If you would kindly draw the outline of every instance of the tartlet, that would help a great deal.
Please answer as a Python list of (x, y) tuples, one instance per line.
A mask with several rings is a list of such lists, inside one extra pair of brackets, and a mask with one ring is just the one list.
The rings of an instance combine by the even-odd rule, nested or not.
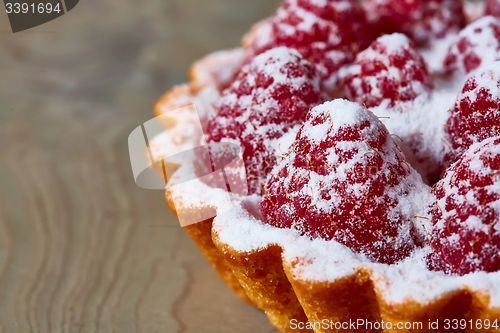
[[(370, 112), (358, 104), (338, 99), (313, 108), (322, 103), (322, 96), (313, 102), (308, 117), (315, 112), (335, 112), (339, 109), (376, 115), (395, 139), (392, 143), (400, 152), (415, 187), (406, 195), (408, 222), (414, 227), (410, 232), (415, 238), (411, 250), (396, 260), (381, 259), (363, 250), (353, 251), (349, 243), (324, 233), (315, 234), (295, 224), (291, 228), (280, 221), (268, 222), (259, 207), (268, 195), (265, 184), (262, 191), (251, 186), (249, 195), (228, 194), (227, 189), (214, 187), (202, 179), (195, 179), (183, 184), (176, 182), (184, 172), (196, 169), (196, 157), (173, 165), (166, 191), (167, 203), (176, 216), (192, 216), (192, 223), (184, 227), (226, 284), (243, 300), (264, 310), (272, 324), (284, 332), (362, 332), (398, 330), (403, 331), (445, 331), (456, 326), (464, 331), (482, 331), (489, 322), (488, 331), (500, 331), (500, 272), (476, 272), (460, 275), (429, 269), (427, 259), (433, 248), (431, 207), (434, 193), (430, 186), (443, 175), (445, 167), (460, 158), (449, 146), (445, 127), (448, 117), (446, 110), (451, 108), (468, 75), (480, 73), (489, 65), (486, 60), (473, 68), (469, 66), (460, 41), (478, 31), (470, 28), (460, 31), (464, 24), (458, 19), (447, 33), (432, 30), (432, 26), (414, 27), (409, 24), (394, 27), (398, 20), (385, 20), (384, 26), (390, 23), (391, 28), (418, 35), (424, 63), (411, 40), (399, 34), (380, 37), (367, 50), (357, 53), (367, 46), (364, 40), (349, 49), (356, 57), (348, 55), (333, 67), (323, 66), (325, 62), (318, 62), (323, 91), (334, 97), (344, 88), (346, 96), (362, 105), (369, 102)], [(272, 35), (277, 21), (302, 2), (289, 0), (276, 17), (260, 22), (244, 40), (243, 49), (219, 52), (200, 60), (190, 70), (190, 83), (174, 88), (165, 94), (155, 105), (155, 115), (161, 115), (167, 131), (150, 142), (156, 162), (187, 149), (207, 144), (205, 136), (188, 136), (189, 128), (200, 126), (208, 134), (217, 115), (214, 110), (242, 78), (241, 67), (249, 73), (256, 53), (277, 55), (266, 35)], [(367, 97), (355, 88), (365, 77), (363, 63), (387, 54), (375, 43), (404, 50), (412, 56), (409, 66), (424, 67), (423, 72), (403, 75), (415, 91), (398, 90), (397, 107), (385, 98), (372, 99), (372, 91), (362, 88)], [(290, 124), (273, 145), (280, 148), (269, 154), (282, 155), (265, 181), (272, 182), (281, 164), (291, 159), (297, 130), (302, 134), (305, 130), (302, 123)], [(168, 111), (193, 104), (197, 107), (173, 119), (168, 119)], [(472, 24), (478, 26), (496, 24), (494, 18), (486, 17)], [(348, 10), (359, 23), (358, 4)], [(384, 66), (398, 68), (400, 77), (406, 67), (386, 62)], [(296, 50), (280, 50), (295, 57)], [(301, 1), (318, 5), (324, 1)], [(422, 38), (421, 29), (428, 32), (427, 38)], [(371, 18), (373, 28), (377, 18)]]

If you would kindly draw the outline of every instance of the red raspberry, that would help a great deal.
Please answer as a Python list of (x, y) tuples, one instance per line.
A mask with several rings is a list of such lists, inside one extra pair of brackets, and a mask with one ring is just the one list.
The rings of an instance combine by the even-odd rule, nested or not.
[(312, 109), (298, 133), (290, 151), (274, 168), (267, 182), (261, 205), (261, 211), (268, 224), (276, 227), (297, 229), (301, 234), (311, 237), (338, 241), (356, 252), (365, 254), (371, 259), (384, 263), (394, 263), (410, 254), (415, 245), (411, 219), (417, 214), (413, 213), (411, 194), (422, 182), (420, 176), (410, 167), (385, 127), (373, 113), (356, 103), (341, 99), (337, 99)]
[(500, 1), (498, 0), (485, 0), (485, 8), (484, 12), (486, 16), (487, 15), (493, 16), (497, 18), (500, 18)]
[(303, 121), (310, 108), (326, 100), (326, 95), (320, 90), (318, 77), (314, 66), (302, 57), (296, 50), (280, 47), (268, 51), (258, 56), (248, 65), (244, 66), (237, 78), (218, 101), (215, 106), (215, 114), (209, 121), (207, 128), (208, 142), (235, 141), (242, 145), (249, 188), (249, 193), (260, 193), (261, 183), (271, 169), (275, 161), (273, 146), (273, 140), (279, 138), (295, 124)]
[(449, 72), (468, 73), (482, 66), (486, 66), (495, 61), (500, 59), (500, 19), (495, 18), (490, 16), (486, 16), (470, 24), (459, 33), (455, 41), (450, 47), (444, 61), (444, 67)]
[(436, 39), (440, 39), (445, 37), (449, 34), (458, 32), (465, 24), (465, 17), (463, 11), (462, 0), (367, 0), (364, 4), (368, 19), (379, 33), (389, 33), (400, 32), (405, 34), (411, 38), (419, 47), (428, 47)]
[(454, 107), (450, 110), (451, 114), (446, 125), (445, 130), (449, 141), (454, 151), (455, 157), (451, 157), (452, 161), (456, 159), (475, 142), (479, 142), (485, 139), (493, 136), (500, 135), (500, 60), (492, 64), (481, 74), (470, 77), (466, 82), (462, 90), (458, 95)]
[(331, 90), (335, 89), (338, 83), (338, 70), (345, 65), (351, 63), (358, 52), (366, 47), (371, 42), (367, 38), (367, 29), (364, 12), (357, 0), (286, 0), (267, 24), (263, 25), (249, 43), (247, 51), (250, 55), (258, 54), (268, 49), (278, 46), (285, 46), (297, 49), (307, 59), (315, 64), (326, 89)]
[(437, 201), (431, 210), (432, 222), (434, 226), (430, 240), (434, 251), (428, 256), (428, 264), (431, 269), (443, 271), (447, 273), (462, 275), (473, 272), (480, 271), (492, 272), (500, 270), (500, 225), (498, 221), (500, 217), (500, 181), (498, 177), (500, 172), (500, 137), (494, 137), (471, 146), (458, 162), (452, 165), (447, 171), (443, 179), (432, 189)]
[(425, 63), (412, 41), (402, 34), (396, 33), (395, 34), (382, 36), (372, 43), (370, 47), (358, 55), (353, 65), (349, 69), (344, 80), (346, 94), (349, 98), (368, 107), (375, 107), (386, 101), (387, 105), (393, 107), (401, 101), (410, 101), (434, 88), (433, 78), (429, 74)]

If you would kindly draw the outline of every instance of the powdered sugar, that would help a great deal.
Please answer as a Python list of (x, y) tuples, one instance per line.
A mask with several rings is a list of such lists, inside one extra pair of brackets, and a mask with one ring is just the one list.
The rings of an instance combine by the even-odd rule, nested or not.
[(271, 145), (275, 155), (279, 157), (280, 157), (287, 153), (295, 140), (296, 136), (297, 133), (301, 126), (301, 124), (297, 124), (295, 125), (290, 130), (281, 137), (274, 140), (272, 140)]
[[(400, 53), (404, 49), (409, 48), (411, 43), (407, 36), (403, 34), (399, 33), (390, 34), (381, 36), (382, 37), (377, 38), (377, 41), (384, 45), (386, 54), (396, 53)], [(374, 57), (375, 58), (367, 57), (373, 59), (379, 58), (380, 55), (377, 52)]]
[[(174, 155), (205, 144), (205, 140), (202, 127), (201, 120), (205, 118), (206, 123), (206, 115), (198, 113), (196, 105), (206, 105), (205, 102), (196, 101), (197, 97), (188, 101), (195, 103), (179, 109), (169, 111), (153, 119), (164, 125), (167, 125), (166, 130), (154, 137), (150, 142), (150, 149), (152, 156), (155, 161), (160, 161), (166, 157)], [(215, 91), (211, 90), (215, 97), (218, 95)], [(201, 110), (205, 109), (202, 106)]]
[(407, 102), (399, 106), (403, 111), (395, 110), (383, 104), (376, 107), (370, 108), (381, 120), (405, 152), (411, 163), (427, 182), (432, 184), (441, 173), (445, 166), (444, 162), (445, 156), (449, 151), (445, 133), (445, 125), (449, 116), (448, 110), (453, 107), (457, 92), (463, 84), (463, 81), (458, 80), (454, 82), (439, 80), (435, 80), (436, 88), (429, 93), (418, 97), (413, 101)]
[(446, 37), (436, 40), (432, 44), (429, 48), (420, 48), (419, 51), (421, 55), (424, 59), (430, 74), (444, 74), (446, 70), (443, 66), (448, 50), (450, 46), (457, 38), (457, 34), (450, 33), (446, 35)]
[(454, 43), (451, 44), (447, 55), (444, 61), (444, 67), (451, 72), (456, 72), (462, 75), (470, 72), (474, 70), (480, 71), (482, 67), (486, 66), (495, 61), (500, 59), (500, 20), (491, 16), (487, 16), (481, 18), (465, 27), (456, 37)]

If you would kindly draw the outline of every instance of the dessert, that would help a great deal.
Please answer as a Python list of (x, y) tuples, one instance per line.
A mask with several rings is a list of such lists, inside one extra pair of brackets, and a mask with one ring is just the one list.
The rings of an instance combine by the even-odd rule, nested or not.
[[(182, 173), (195, 167), (197, 158), (181, 161), (166, 187), (167, 204), (177, 214), (190, 214), (200, 222), (184, 227), (222, 278), (242, 299), (264, 310), (272, 324), (284, 332), (317, 332), (446, 331), (455, 328), (468, 332), (484, 330), (500, 332), (500, 273), (499, 269), (500, 231), (498, 225), (500, 190), (497, 131), (499, 71), (496, 34), (497, 19), (488, 15), (460, 30), (465, 22), (460, 1), (378, 2), (360, 4), (353, 1), (317, 0), (287, 0), (273, 17), (258, 24), (245, 39), (242, 50), (210, 56), (192, 69), (192, 82), (167, 94), (156, 106), (156, 112), (168, 114), (168, 107), (196, 104), (205, 136), (180, 135), (197, 123), (191, 113), (166, 121), (167, 132), (149, 142), (157, 156), (167, 156), (186, 148), (186, 142), (196, 146), (206, 143), (234, 143), (242, 147), (243, 164), (226, 174), (244, 175), (249, 192), (229, 191), (225, 188), (197, 178), (186, 184), (176, 184)], [(354, 38), (361, 26), (383, 26), (390, 21), (394, 34), (378, 37), (370, 34), (369, 41)], [(211, 150), (210, 159), (214, 165), (226, 151)], [(445, 19), (443, 25), (436, 25), (436, 17)], [(362, 12), (374, 7), (372, 14)]]

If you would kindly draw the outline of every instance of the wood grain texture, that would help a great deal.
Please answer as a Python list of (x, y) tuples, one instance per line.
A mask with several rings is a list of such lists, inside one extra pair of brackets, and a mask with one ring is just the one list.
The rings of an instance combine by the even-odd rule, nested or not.
[(209, 52), (238, 45), (241, 36), (251, 24), (271, 13), (277, 1), (261, 0), (248, 1), (238, 0), (150, 0), (141, 2), (118, 0), (85, 0), (66, 15), (42, 26), (16, 34), (11, 33), (4, 14), (0, 13), (0, 332), (265, 332), (276, 332), (262, 312), (242, 302), (224, 285), (168, 209), (161, 191), (142, 190), (134, 184), (128, 156), (127, 136), (135, 127), (152, 117), (151, 109), (155, 100), (172, 85), (186, 80), (185, 72), (190, 63)]

